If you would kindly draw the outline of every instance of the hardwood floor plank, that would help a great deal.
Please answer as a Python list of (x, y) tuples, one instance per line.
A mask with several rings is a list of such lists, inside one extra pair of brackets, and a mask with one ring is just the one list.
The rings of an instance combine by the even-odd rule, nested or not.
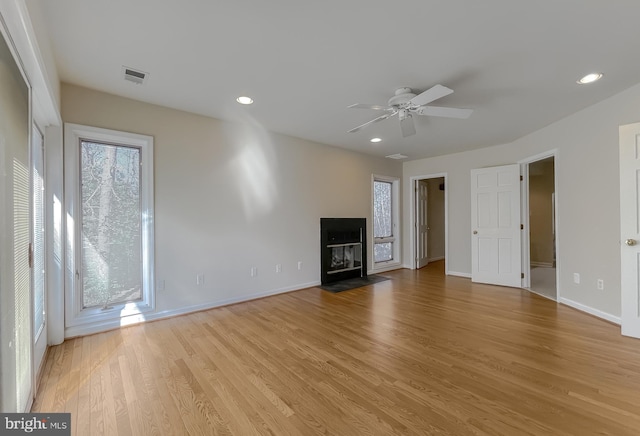
[[(92, 337), (74, 338), (72, 341), (81, 343), (81, 358), (79, 375), (78, 398), (78, 403), (77, 414), (72, 410), (65, 409), (64, 411), (71, 413), (71, 426), (77, 435), (90, 435), (90, 414), (91, 394), (90, 387), (91, 343)], [(53, 409), (37, 409), (44, 411), (56, 411)]]
[(385, 273), (391, 280), (336, 294), (313, 288), (71, 340), (51, 349), (44, 364), (39, 394), (32, 411), (71, 412), (73, 435), (343, 435), (618, 435), (640, 435), (640, 341), (620, 336), (619, 327), (523, 290), (472, 283), (468, 279), (444, 276), (442, 261), (417, 271), (401, 270)]
[(67, 373), (68, 380), (66, 384), (67, 385), (67, 389), (65, 393), (65, 398), (66, 403), (64, 409), (72, 411), (70, 413), (77, 415), (79, 399), (80, 385), (83, 381), (81, 377), (82, 349), (82, 341), (75, 341), (69, 344), (72, 348), (72, 358), (71, 365)]
[[(103, 412), (104, 403), (111, 400), (103, 396), (102, 388), (101, 371), (102, 365), (106, 364), (105, 358), (107, 351), (105, 348), (105, 340), (108, 333), (100, 335), (94, 335), (90, 337), (91, 342), (90, 375), (90, 430), (89, 434), (106, 434)], [(118, 401), (117, 397), (114, 397), (115, 401)]]
[[(145, 380), (150, 386), (150, 395), (154, 402), (152, 405), (156, 416), (158, 420), (158, 425), (161, 435), (184, 435), (188, 434), (185, 429), (180, 415), (163, 374), (170, 373), (166, 359), (167, 353), (164, 353), (159, 345), (162, 344), (162, 323), (149, 323), (144, 330), (145, 336), (144, 341), (146, 346), (136, 347), (136, 352), (142, 368), (146, 367), (148, 362), (149, 374), (149, 379)], [(144, 377), (145, 371), (142, 372)]]

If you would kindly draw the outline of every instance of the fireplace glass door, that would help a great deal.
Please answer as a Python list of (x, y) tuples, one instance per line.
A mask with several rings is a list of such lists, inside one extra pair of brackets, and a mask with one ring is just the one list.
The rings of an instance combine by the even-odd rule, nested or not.
[(361, 243), (349, 243), (347, 244), (337, 244), (329, 245), (328, 247), (331, 251), (331, 258), (327, 274), (334, 274), (340, 272), (360, 269), (362, 265), (361, 258), (362, 260), (361, 251)]

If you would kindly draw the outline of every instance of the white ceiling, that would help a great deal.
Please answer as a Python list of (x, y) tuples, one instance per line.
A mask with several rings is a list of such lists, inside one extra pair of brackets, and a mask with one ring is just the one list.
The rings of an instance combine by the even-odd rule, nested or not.
[[(27, 0), (28, 8), (42, 8), (61, 81), (225, 120), (252, 119), (272, 131), (381, 156), (399, 152), (415, 159), (510, 142), (640, 82), (640, 1), (634, 0), (402, 0), (108, 0)], [(397, 118), (388, 119), (353, 134), (346, 131), (381, 114), (372, 110), (346, 109), (352, 103), (385, 104), (397, 87), (408, 86), (419, 92), (439, 83), (456, 91), (433, 104), (475, 109), (468, 120), (415, 116), (417, 135), (402, 139)], [(121, 70), (123, 65), (150, 73), (147, 83), (140, 86), (124, 81)], [(577, 78), (594, 71), (604, 73), (604, 78), (593, 85), (576, 85)], [(248, 108), (235, 103), (238, 95), (250, 95), (256, 103)], [(384, 140), (377, 145), (367, 141), (376, 135)]]

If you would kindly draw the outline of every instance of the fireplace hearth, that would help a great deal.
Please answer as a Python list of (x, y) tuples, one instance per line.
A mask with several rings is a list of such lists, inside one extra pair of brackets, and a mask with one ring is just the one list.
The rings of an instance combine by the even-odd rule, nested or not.
[(321, 284), (326, 284), (348, 279), (367, 276), (366, 257), (366, 218), (321, 218)]

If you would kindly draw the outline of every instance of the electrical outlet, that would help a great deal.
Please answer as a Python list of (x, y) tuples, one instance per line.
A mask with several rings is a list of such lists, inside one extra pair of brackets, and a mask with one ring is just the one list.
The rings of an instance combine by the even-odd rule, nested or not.
[(156, 283), (156, 290), (159, 291), (164, 291), (165, 289), (165, 280), (163, 279), (158, 279)]
[(251, 278), (252, 277), (256, 277), (257, 275), (257, 267), (252, 267), (250, 271)]
[(276, 264), (275, 269), (276, 273), (281, 273), (282, 271), (282, 265), (280, 264)]
[(199, 285), (203, 285), (204, 283), (204, 274), (202, 273), (198, 273), (196, 279), (196, 284)]
[(303, 264), (303, 262), (302, 261), (298, 261), (297, 264), (297, 268), (298, 270), (302, 270)]
[(573, 276), (573, 280), (575, 284), (580, 284), (580, 274), (578, 273), (574, 273)]
[(600, 290), (604, 290), (604, 283), (603, 279), (598, 279), (597, 282), (597, 289)]

